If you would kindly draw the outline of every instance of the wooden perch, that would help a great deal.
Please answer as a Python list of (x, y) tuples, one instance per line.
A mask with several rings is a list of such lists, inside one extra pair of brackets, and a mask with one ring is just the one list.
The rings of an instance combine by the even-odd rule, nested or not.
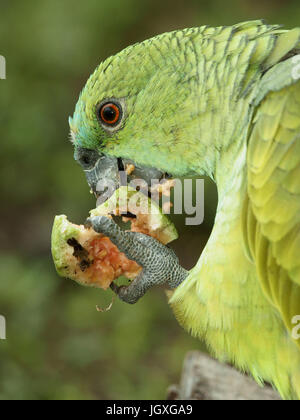
[(167, 399), (170, 400), (281, 400), (279, 394), (273, 390), (270, 386), (260, 387), (254, 380), (231, 367), (215, 360), (203, 353), (196, 351), (192, 351), (187, 354), (184, 362), (182, 375), (180, 385), (173, 385), (169, 387)]

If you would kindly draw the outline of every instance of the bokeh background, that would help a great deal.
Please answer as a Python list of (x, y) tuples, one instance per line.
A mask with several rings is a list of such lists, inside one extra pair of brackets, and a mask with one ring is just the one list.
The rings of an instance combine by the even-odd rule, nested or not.
[[(72, 114), (79, 93), (88, 77), (101, 60), (117, 52), (128, 45), (166, 31), (205, 24), (216, 25), (228, 25), (245, 20), (264, 18), (270, 23), (281, 23), (291, 27), (300, 25), (300, 0), (189, 0), (185, 1), (163, 0), (88, 0), (77, 2), (69, 0), (25, 1), (0, 0), (0, 54), (5, 56), (7, 61), (7, 80), (0, 80), (0, 277), (0, 314), (7, 318), (7, 341), (0, 341), (0, 399), (146, 399), (165, 398), (167, 386), (179, 380), (183, 357), (188, 350), (201, 348), (201, 344), (180, 328), (166, 302), (166, 298), (162, 290), (153, 290), (133, 307), (117, 301), (108, 313), (97, 313), (96, 305), (105, 306), (111, 301), (112, 293), (83, 288), (57, 276), (52, 263), (50, 251), (50, 235), (54, 215), (64, 213), (74, 222), (82, 222), (95, 205), (81, 170), (72, 159), (72, 147), (68, 139), (68, 116)], [(182, 221), (177, 221), (181, 236), (174, 246), (187, 269), (193, 265), (206, 242), (213, 223), (216, 201), (216, 188), (206, 179), (205, 222), (200, 228), (190, 228), (183, 231)]]

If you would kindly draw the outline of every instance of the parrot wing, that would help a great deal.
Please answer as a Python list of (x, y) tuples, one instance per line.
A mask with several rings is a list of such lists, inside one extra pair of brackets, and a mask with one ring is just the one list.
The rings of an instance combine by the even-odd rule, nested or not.
[[(300, 56), (296, 56), (299, 60), (290, 59), (288, 64), (280, 63), (278, 68), (271, 70), (271, 76), (265, 75), (268, 83), (263, 85), (268, 87), (256, 107), (251, 127), (249, 132), (247, 164), (248, 190), (243, 211), (243, 229), (247, 254), (256, 266), (259, 279), (263, 290), (274, 306), (278, 309), (288, 330), (292, 333), (300, 314), (300, 80), (295, 77), (296, 73), (295, 67), (300, 64)], [(284, 68), (288, 72), (283, 79), (283, 72)], [(296, 342), (300, 347), (300, 339)], [(264, 92), (262, 87), (259, 92)]]

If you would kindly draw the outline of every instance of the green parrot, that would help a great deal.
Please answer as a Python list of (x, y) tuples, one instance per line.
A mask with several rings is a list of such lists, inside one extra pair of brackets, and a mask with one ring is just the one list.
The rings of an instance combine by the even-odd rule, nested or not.
[(193, 335), (205, 341), (214, 357), (233, 364), (242, 371), (249, 372), (259, 383), (270, 382), (285, 399), (300, 399), (300, 337), (299, 331), (300, 307), (300, 28), (285, 31), (279, 25), (268, 25), (261, 21), (251, 21), (228, 27), (211, 27), (205, 26), (166, 33), (129, 47), (101, 63), (89, 79), (81, 94), (70, 122), (71, 137), (75, 150), (75, 159), (83, 167), (89, 185), (99, 198), (105, 197), (108, 182), (116, 189), (121, 184), (120, 174), (130, 161), (136, 168), (131, 176), (145, 179), (171, 177), (208, 176), (215, 181), (218, 191), (218, 205), (213, 230), (196, 266), (188, 272), (181, 267), (173, 251), (145, 235), (122, 231), (113, 221), (105, 217), (91, 217), (87, 222), (95, 231), (105, 233), (128, 257), (143, 265), (142, 274), (128, 286), (111, 286), (123, 301), (134, 304), (154, 284), (167, 284), (172, 290), (169, 302), (179, 323)]

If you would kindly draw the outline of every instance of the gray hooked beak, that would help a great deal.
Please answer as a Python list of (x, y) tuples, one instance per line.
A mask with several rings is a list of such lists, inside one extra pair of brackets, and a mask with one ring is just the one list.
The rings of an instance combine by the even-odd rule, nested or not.
[(118, 160), (119, 159), (103, 155), (100, 155), (93, 168), (84, 170), (88, 183), (94, 193), (99, 201), (99, 204), (105, 202), (122, 183), (121, 175), (118, 164)]
[[(112, 157), (103, 154), (99, 154), (92, 150), (80, 148), (75, 149), (75, 159), (80, 163), (84, 170), (88, 183), (98, 200), (98, 204), (105, 202), (113, 193), (117, 189), (121, 186), (129, 184), (133, 186), (139, 185), (137, 186), (144, 185), (139, 189), (146, 194), (148, 194), (152, 185), (151, 182), (154, 180), (160, 181), (165, 175), (163, 172), (154, 168), (142, 167), (138, 166), (131, 160)], [(127, 170), (128, 167), (132, 167), (130, 171)]]

